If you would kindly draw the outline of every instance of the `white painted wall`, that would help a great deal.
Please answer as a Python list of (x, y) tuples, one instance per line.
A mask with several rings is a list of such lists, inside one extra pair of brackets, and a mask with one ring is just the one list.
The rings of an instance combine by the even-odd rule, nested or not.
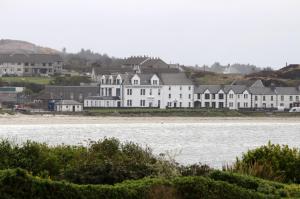
[(81, 105), (61, 105), (57, 104), (56, 106), (55, 104), (55, 110), (59, 112), (73, 112), (73, 107), (75, 107), (75, 112), (81, 112), (83, 110), (83, 106)]

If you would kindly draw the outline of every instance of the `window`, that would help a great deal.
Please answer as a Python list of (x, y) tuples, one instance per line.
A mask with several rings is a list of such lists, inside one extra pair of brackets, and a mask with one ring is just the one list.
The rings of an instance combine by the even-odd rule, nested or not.
[(189, 102), (188, 105), (188, 107), (191, 107), (191, 102)]
[(169, 90), (171, 90), (171, 86), (169, 86)]
[(112, 96), (112, 88), (109, 88), (108, 91), (108, 96)]
[(239, 95), (238, 93), (237, 98), (240, 99), (240, 94)]
[(293, 96), (290, 96), (290, 101), (293, 101)]
[(180, 90), (182, 90), (182, 86), (180, 86)]
[(116, 96), (120, 96), (121, 95), (120, 90), (120, 88), (116, 88)]
[(132, 95), (132, 89), (127, 89), (127, 95)]
[(169, 98), (171, 98), (171, 94), (169, 94)]
[(143, 107), (145, 106), (145, 100), (140, 100), (140, 106)]
[(272, 96), (270, 98), (272, 102), (274, 99), (274, 97)]
[(212, 99), (215, 99), (215, 94), (212, 94)]
[(160, 89), (158, 89), (158, 95), (160, 95)]
[(244, 103), (244, 108), (248, 108), (248, 103)]
[(191, 94), (189, 94), (188, 98), (191, 99)]
[(151, 97), (152, 93), (152, 89), (151, 88), (149, 94)]
[(209, 104), (210, 106), (209, 102), (205, 102), (205, 107), (208, 108), (209, 108)]
[(229, 105), (229, 107), (233, 107), (233, 102), (230, 102)]
[(141, 89), (140, 91), (140, 95), (145, 95), (145, 89)]
[(43, 66), (46, 66), (46, 63), (42, 63)]
[(160, 100), (158, 100), (158, 107), (160, 107)]
[(263, 101), (266, 101), (266, 96), (263, 96)]
[(299, 101), (299, 96), (296, 96), (296, 101)]
[(255, 96), (255, 101), (258, 101), (258, 96)]
[(197, 94), (197, 99), (200, 99), (201, 98), (201, 94)]
[(153, 80), (153, 84), (152, 82), (153, 85), (158, 85), (158, 80)]
[(284, 96), (281, 96), (281, 101), (284, 101)]
[(240, 108), (240, 102), (238, 102), (237, 107)]
[(219, 99), (224, 99), (224, 94), (220, 93), (219, 95)]
[(134, 85), (137, 85), (138, 84), (138, 80), (134, 80)]
[(191, 90), (191, 86), (190, 87), (189, 85), (188, 90)]
[(179, 95), (180, 99), (182, 99), (182, 94)]
[(219, 108), (224, 108), (224, 103), (223, 102), (219, 102)]
[(181, 103), (180, 101), (179, 106), (182, 107), (182, 102)]
[(116, 85), (117, 83), (119, 86), (120, 82), (120, 79), (117, 79), (116, 81)]
[(263, 103), (263, 108), (266, 108), (266, 103)]
[(102, 79), (101, 82), (103, 84), (105, 84), (105, 79)]
[(244, 99), (248, 99), (248, 94), (244, 94)]
[(132, 100), (127, 100), (127, 106), (130, 107), (132, 106)]
[(234, 94), (233, 96), (233, 94), (229, 94), (229, 98), (232, 99), (233, 99)]
[(205, 94), (205, 99), (210, 99), (210, 94)]
[(284, 103), (280, 103), (280, 106), (283, 107), (284, 107)]

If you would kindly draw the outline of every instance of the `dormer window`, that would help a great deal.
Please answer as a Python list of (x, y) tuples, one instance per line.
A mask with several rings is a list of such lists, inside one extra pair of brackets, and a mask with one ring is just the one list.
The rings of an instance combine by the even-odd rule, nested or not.
[(105, 79), (101, 79), (101, 84), (104, 84), (105, 83)]
[(120, 79), (117, 79), (116, 82), (117, 85), (121, 84), (120, 83)]
[(138, 80), (134, 80), (134, 85), (137, 85), (138, 84)]
[(158, 80), (153, 80), (152, 84), (154, 85), (158, 85)]

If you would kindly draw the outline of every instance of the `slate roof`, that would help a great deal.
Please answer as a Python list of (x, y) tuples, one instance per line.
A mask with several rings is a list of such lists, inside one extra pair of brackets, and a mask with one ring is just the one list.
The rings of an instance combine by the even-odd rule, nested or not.
[(258, 95), (273, 95), (277, 94), (275, 92), (272, 88), (266, 87), (250, 87), (249, 90), (251, 94)]
[(300, 91), (295, 87), (275, 87), (275, 92), (279, 95), (300, 95)]
[(89, 96), (91, 97), (87, 97), (84, 99), (91, 100), (120, 100), (120, 97), (116, 96)]
[(83, 104), (74, 100), (60, 100), (55, 103), (57, 105), (81, 105)]
[(0, 63), (26, 63), (24, 62), (33, 63), (43, 63), (58, 62), (62, 62), (63, 60), (61, 56), (57, 54), (0, 54)]
[(224, 92), (227, 93), (231, 90), (236, 94), (241, 94), (246, 90), (248, 90), (248, 87), (244, 85), (225, 85), (224, 88)]
[(201, 93), (199, 94), (204, 93), (207, 89), (211, 92), (210, 93), (214, 94), (218, 93), (221, 88), (221, 85), (198, 85), (200, 86), (196, 87), (194, 92), (197, 93)]
[(157, 75), (159, 76), (161, 80), (164, 85), (193, 85), (193, 82), (187, 77), (185, 73), (161, 73)]

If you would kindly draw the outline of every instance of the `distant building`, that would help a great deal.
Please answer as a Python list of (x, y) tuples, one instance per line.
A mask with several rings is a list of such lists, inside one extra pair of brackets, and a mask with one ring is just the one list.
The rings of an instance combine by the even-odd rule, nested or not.
[(24, 91), (24, 87), (0, 87), (0, 103), (11, 103), (13, 104), (18, 103), (18, 98), (21, 92), (22, 93)]
[(79, 112), (83, 111), (83, 107), (82, 103), (76, 102), (78, 101), (70, 100), (59, 100), (55, 102), (55, 111), (60, 112)]
[(260, 79), (256, 81), (238, 82), (244, 85), (236, 85), (239, 83), (235, 81), (235, 85), (200, 85), (195, 88), (194, 99), (195, 107), (202, 108), (200, 107), (211, 108), (227, 108), (236, 110), (239, 109), (277, 109), (278, 107), (282, 107), (282, 109), (288, 109), (292, 108), (295, 104), (299, 104), (300, 100), (300, 91), (298, 87), (265, 87)]
[(0, 54), (0, 76), (6, 76), (4, 75), (15, 76), (44, 76), (58, 74), (62, 74), (63, 61), (60, 55), (56, 54)]
[(99, 80), (100, 90), (100, 96), (93, 96), (84, 99), (84, 107), (143, 107), (166, 108), (193, 108), (193, 100), (194, 86), (191, 80), (188, 79), (184, 73), (163, 73), (161, 74), (126, 74), (104, 75), (100, 76)]
[(104, 75), (125, 74), (130, 74), (141, 73), (145, 74), (162, 73), (177, 73), (182, 72), (182, 70), (181, 66), (173, 64), (169, 64), (165, 63), (162, 59), (158, 58), (154, 58), (145, 56), (134, 56), (119, 60), (119, 62), (117, 66), (104, 67), (93, 67), (92, 74), (92, 79), (95, 80), (99, 79), (99, 76)]

